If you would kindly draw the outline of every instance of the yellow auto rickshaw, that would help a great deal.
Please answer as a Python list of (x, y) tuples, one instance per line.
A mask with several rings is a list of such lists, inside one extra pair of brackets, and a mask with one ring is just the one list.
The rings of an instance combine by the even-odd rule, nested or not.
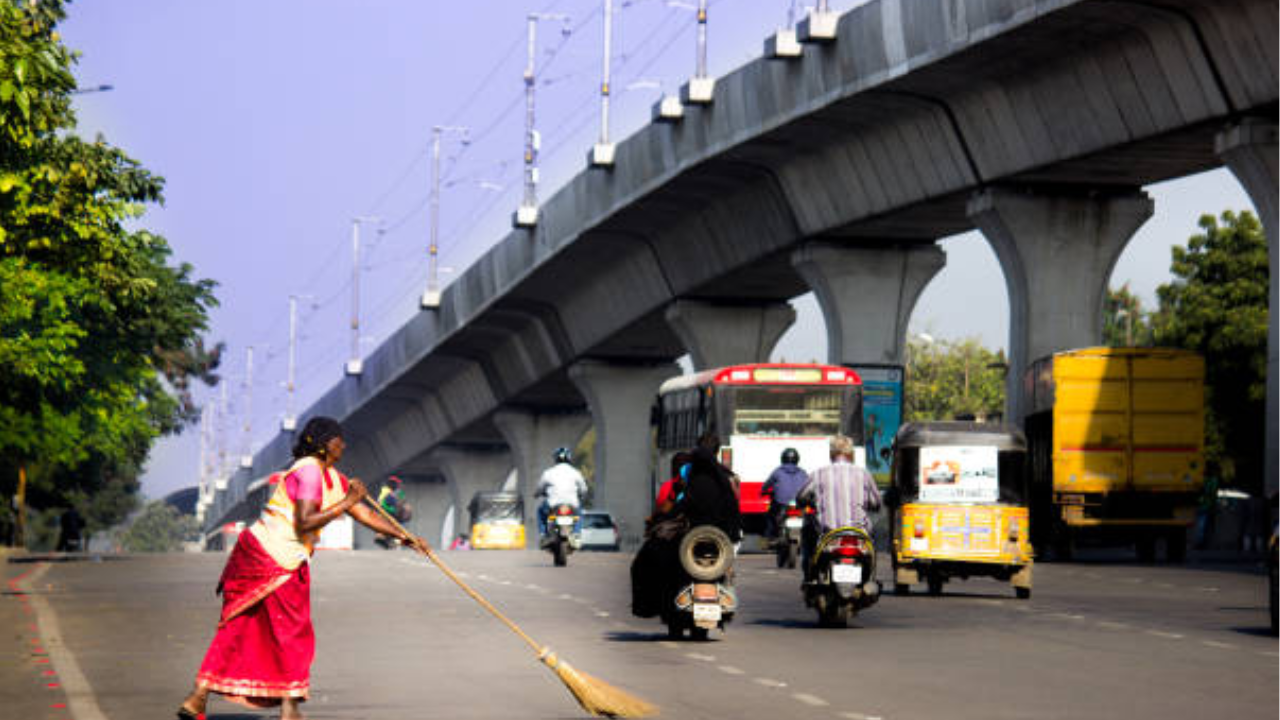
[(471, 547), (475, 549), (524, 549), (526, 542), (523, 510), (523, 502), (519, 493), (507, 492), (477, 492), (473, 497), (468, 507), (471, 518)]
[(906, 595), (911, 584), (924, 581), (931, 595), (939, 595), (948, 579), (987, 576), (1011, 582), (1019, 599), (1031, 597), (1033, 555), (1030, 541), (1026, 468), (1026, 442), (1021, 432), (1003, 425), (967, 422), (906, 423), (896, 435), (891, 487), (885, 495), (891, 518), (895, 595)]

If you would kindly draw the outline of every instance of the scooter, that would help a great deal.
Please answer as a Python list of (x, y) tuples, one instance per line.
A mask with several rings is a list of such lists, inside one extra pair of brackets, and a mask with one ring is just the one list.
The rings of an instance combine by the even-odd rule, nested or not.
[(798, 557), (805, 514), (807, 512), (812, 513), (812, 509), (803, 509), (797, 506), (794, 499), (784, 508), (775, 545), (777, 568), (794, 568)]
[(578, 520), (577, 510), (572, 506), (565, 503), (552, 508), (547, 520), (546, 535), (543, 541), (543, 547), (552, 553), (554, 565), (558, 567), (566, 566), (568, 555), (578, 548), (580, 541), (579, 533), (575, 530)]
[(846, 627), (850, 618), (859, 610), (871, 606), (879, 600), (881, 587), (875, 576), (875, 549), (870, 535), (860, 528), (842, 527), (826, 533), (819, 541), (810, 562), (809, 579), (802, 586), (806, 605), (817, 610), (819, 625), (827, 627)]
[(710, 630), (717, 628), (723, 629), (733, 619), (738, 606), (736, 594), (732, 584), (734, 547), (728, 536), (717, 527), (706, 525), (691, 528), (682, 539), (678, 549), (678, 556), (683, 577), (674, 585), (678, 590), (660, 616), (667, 627), (669, 639), (680, 639), (687, 629), (692, 640), (707, 641)]

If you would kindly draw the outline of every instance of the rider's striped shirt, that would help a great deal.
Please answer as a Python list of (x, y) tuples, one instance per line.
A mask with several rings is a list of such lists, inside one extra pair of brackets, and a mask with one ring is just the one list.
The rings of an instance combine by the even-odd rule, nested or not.
[(880, 509), (881, 498), (872, 475), (865, 469), (854, 465), (844, 458), (839, 458), (831, 465), (816, 470), (810, 475), (810, 480), (801, 490), (797, 497), (800, 501), (814, 503), (818, 522), (823, 532), (840, 527), (850, 526), (862, 528), (870, 532), (873, 523), (868, 513)]

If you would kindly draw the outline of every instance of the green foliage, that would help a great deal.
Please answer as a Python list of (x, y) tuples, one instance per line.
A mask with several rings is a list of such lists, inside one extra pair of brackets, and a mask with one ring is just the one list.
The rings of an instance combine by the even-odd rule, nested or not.
[(1104, 304), (1103, 329), (1103, 344), (1108, 347), (1151, 347), (1154, 341), (1151, 314), (1143, 309), (1140, 298), (1133, 294), (1126, 283), (1118, 289), (1109, 289)]
[[(75, 505), (96, 509), (99, 528), (119, 521), (133, 506), (118, 495), (136, 493), (136, 477), (154, 439), (193, 421), (197, 412), (189, 392), (192, 380), (214, 381), (221, 348), (206, 349), (200, 336), (207, 328), (207, 312), (215, 303), (212, 281), (194, 279), (189, 264), (170, 265), (170, 249), (163, 238), (135, 227), (147, 204), (160, 202), (164, 181), (100, 138), (90, 143), (76, 136), (70, 100), (74, 55), (62, 45), (53, 27), (65, 16), (61, 0), (43, 0), (38, 3), (0, 2), (0, 492), (12, 494), (19, 465), (29, 468), (29, 501), (37, 507)], [(109, 495), (100, 505), (92, 497), (103, 490)]]
[(146, 505), (136, 519), (118, 536), (122, 549), (128, 552), (171, 552), (181, 550), (184, 542), (197, 540), (199, 536), (199, 528), (194, 516), (180, 514), (174, 507), (162, 501), (155, 501)]
[(1218, 219), (1206, 214), (1198, 220), (1202, 232), (1191, 237), (1185, 247), (1174, 246), (1171, 270), (1175, 280), (1157, 289), (1160, 307), (1153, 319), (1155, 342), (1160, 345), (1185, 348), (1201, 353), (1206, 361), (1206, 447), (1208, 470), (1228, 483), (1252, 491), (1261, 491), (1265, 440), (1265, 401), (1269, 272), (1267, 243), (1260, 222), (1251, 212), (1224, 211)]
[(951, 420), (963, 415), (983, 420), (1003, 413), (1005, 394), (1004, 380), (1007, 364), (1002, 351), (994, 352), (984, 347), (974, 338), (953, 341), (935, 340), (914, 336), (908, 340), (904, 398), (905, 402), (904, 420), (908, 422), (936, 420)]

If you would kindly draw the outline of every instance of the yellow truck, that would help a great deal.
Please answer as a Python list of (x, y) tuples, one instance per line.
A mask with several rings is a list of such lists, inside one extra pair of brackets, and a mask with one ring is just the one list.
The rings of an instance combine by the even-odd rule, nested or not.
[(1105, 544), (1135, 544), (1139, 559), (1150, 563), (1155, 557), (1157, 544), (1163, 542), (1168, 560), (1180, 563), (1185, 557), (1187, 529), (1192, 525), (1204, 481), (1204, 360), (1192, 352), (1171, 349), (1098, 347), (1061, 352), (1033, 363), (1023, 378), (1028, 410), (1025, 420), (1030, 466), (1032, 539), (1038, 548), (1052, 547), (1055, 557), (1070, 559), (1078, 538)]

